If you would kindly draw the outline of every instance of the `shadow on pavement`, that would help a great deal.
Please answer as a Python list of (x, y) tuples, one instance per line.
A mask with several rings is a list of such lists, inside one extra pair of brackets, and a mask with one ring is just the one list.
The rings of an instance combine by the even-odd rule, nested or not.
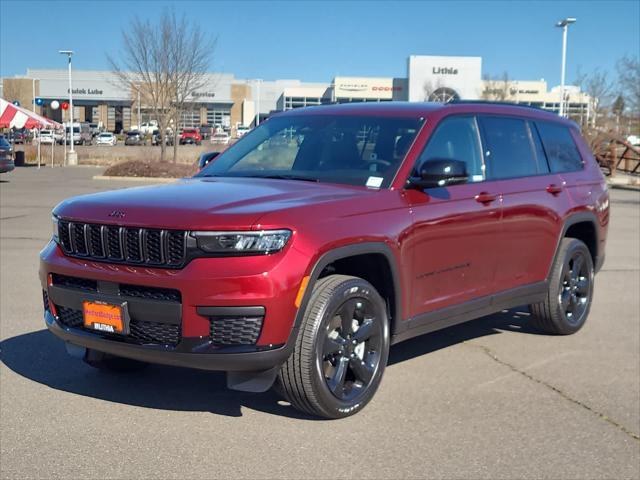
[[(255, 394), (227, 390), (224, 373), (204, 371), (157, 365), (132, 373), (116, 374), (99, 371), (68, 355), (62, 342), (45, 329), (5, 339), (0, 344), (0, 358), (7, 367), (21, 376), (55, 389), (107, 401), (148, 408), (178, 411), (200, 411), (229, 416), (241, 416), (242, 407), (277, 415), (308, 420), (315, 419), (299, 412), (285, 402), (274, 392)], [(392, 347), (389, 362), (392, 365), (472, 339), (498, 333), (502, 330), (508, 330), (532, 333), (523, 321), (523, 315), (511, 311), (507, 313), (498, 314), (404, 342)]]

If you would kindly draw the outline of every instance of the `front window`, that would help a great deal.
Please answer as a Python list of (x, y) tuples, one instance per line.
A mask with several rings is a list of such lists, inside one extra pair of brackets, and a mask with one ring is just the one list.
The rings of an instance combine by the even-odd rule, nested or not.
[(200, 172), (198, 176), (277, 178), (356, 185), (383, 188), (388, 187), (403, 161), (421, 125), (421, 120), (417, 118), (408, 118), (319, 115), (276, 116), (245, 135), (239, 141), (224, 152), (211, 164)]

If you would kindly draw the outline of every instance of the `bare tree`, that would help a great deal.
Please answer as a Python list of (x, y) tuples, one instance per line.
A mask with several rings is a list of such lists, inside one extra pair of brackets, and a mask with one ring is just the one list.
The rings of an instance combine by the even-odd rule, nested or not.
[(612, 99), (613, 93), (613, 84), (609, 79), (607, 73), (597, 68), (588, 74), (584, 73), (578, 68), (576, 76), (575, 83), (580, 86), (581, 90), (588, 94), (591, 98), (593, 107), (594, 119), (594, 123), (597, 127), (601, 120), (605, 120), (604, 115)]
[(626, 101), (627, 106), (632, 113), (636, 114), (640, 114), (640, 62), (638, 56), (625, 56), (618, 60), (617, 64), (618, 82), (619, 87)]
[(500, 76), (493, 76), (485, 75), (483, 79), (483, 90), (480, 97), (485, 100), (496, 101), (507, 101), (511, 98), (512, 94), (511, 92), (514, 87), (514, 82), (510, 80), (508, 73), (506, 71)]
[[(173, 120), (175, 136), (179, 123), (180, 113), (185, 103), (193, 97), (193, 93), (203, 85), (204, 75), (209, 65), (209, 59), (213, 49), (213, 42), (207, 42), (199, 27), (193, 23), (186, 21), (184, 17), (179, 21), (173, 13), (164, 12), (157, 24), (152, 24), (149, 20), (133, 19), (128, 28), (122, 31), (123, 57), (121, 64), (108, 55), (108, 59), (119, 83), (129, 89), (134, 94), (140, 93), (141, 103), (149, 107), (158, 123), (161, 151), (160, 160), (165, 161), (166, 146), (165, 137), (167, 128)], [(177, 143), (174, 137), (174, 162), (177, 158)]]
[[(187, 21), (184, 15), (178, 20), (174, 14), (162, 17), (162, 22), (166, 23), (172, 34), (171, 50), (169, 54), (172, 60), (171, 67), (174, 87), (173, 91), (174, 95), (173, 102), (175, 123), (178, 127), (187, 103), (192, 103), (196, 100), (195, 93), (206, 85), (206, 73), (209, 68), (214, 48), (214, 41), (205, 36), (197, 24)], [(174, 131), (174, 139), (173, 146), (174, 162), (177, 161), (178, 130), (177, 127)]]
[(122, 64), (109, 56), (107, 58), (118, 81), (132, 93), (140, 92), (141, 103), (149, 107), (158, 123), (161, 139), (160, 143), (161, 149), (160, 160), (164, 162), (166, 148), (164, 137), (165, 130), (168, 125), (171, 113), (172, 83), (170, 64), (167, 54), (170, 48), (171, 32), (162, 25), (158, 26), (151, 24), (149, 20), (143, 21), (136, 17), (131, 22), (128, 28), (122, 30)]
[(11, 81), (14, 79), (4, 79), (3, 86), (2, 95), (4, 99), (10, 102), (13, 102), (20, 99), (21, 95), (20, 94), (20, 90), (17, 86), (15, 81)]

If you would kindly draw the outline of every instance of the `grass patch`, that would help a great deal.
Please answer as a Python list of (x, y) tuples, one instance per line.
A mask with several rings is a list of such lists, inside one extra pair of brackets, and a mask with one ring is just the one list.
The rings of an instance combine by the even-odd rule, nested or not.
[(130, 160), (111, 166), (104, 171), (103, 176), (110, 176), (147, 177), (160, 178), (180, 178), (193, 176), (198, 170), (197, 163), (187, 164), (139, 160)]

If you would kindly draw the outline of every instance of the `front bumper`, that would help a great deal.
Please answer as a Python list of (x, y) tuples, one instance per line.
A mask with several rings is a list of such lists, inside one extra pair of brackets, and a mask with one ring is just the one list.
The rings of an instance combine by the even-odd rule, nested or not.
[[(262, 371), (278, 365), (286, 359), (297, 336), (295, 299), (308, 261), (307, 257), (294, 249), (269, 256), (213, 258), (196, 258), (180, 269), (167, 269), (115, 264), (65, 256), (55, 242), (50, 242), (40, 253), (40, 278), (42, 287), (56, 310), (57, 318), (49, 311), (45, 312), (46, 324), (50, 331), (63, 340), (75, 345), (142, 361), (221, 371)], [(135, 340), (104, 335), (84, 329), (82, 323), (82, 304), (84, 300), (114, 303), (127, 300), (132, 321), (163, 327), (179, 325), (178, 329), (169, 331), (173, 342), (146, 342), (144, 334)], [(231, 345), (216, 340), (221, 331), (225, 339), (239, 334), (234, 325), (228, 331), (216, 327), (216, 321), (230, 317), (243, 318), (240, 334), (245, 335), (249, 317), (261, 317), (261, 325), (252, 345)], [(146, 298), (123, 291), (132, 287), (179, 292), (178, 297), (168, 299)], [(56, 275), (93, 281), (93, 289), (69, 288), (55, 283)], [(79, 323), (68, 322), (56, 305), (72, 310), (81, 317)]]
[(146, 362), (199, 369), (231, 372), (240, 371), (255, 372), (264, 371), (282, 364), (290, 354), (290, 346), (262, 350), (257, 348), (252, 351), (235, 351), (231, 348), (227, 349), (215, 349), (209, 340), (203, 339), (184, 339), (176, 349), (170, 349), (162, 346), (136, 345), (115, 340), (109, 340), (95, 334), (76, 329), (68, 328), (58, 323), (50, 312), (46, 311), (44, 317), (47, 328), (60, 339), (73, 345), (95, 350), (114, 355)]

